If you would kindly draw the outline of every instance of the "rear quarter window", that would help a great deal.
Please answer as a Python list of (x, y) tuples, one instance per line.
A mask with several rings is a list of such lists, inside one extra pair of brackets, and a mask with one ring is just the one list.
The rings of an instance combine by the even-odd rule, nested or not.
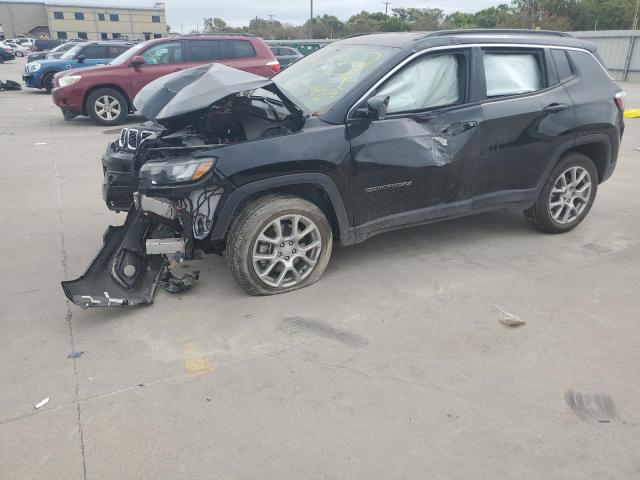
[(253, 46), (250, 41), (246, 40), (227, 40), (223, 43), (225, 43), (226, 49), (224, 57), (230, 59), (256, 57), (256, 52)]
[(575, 73), (565, 50), (556, 49), (552, 49), (551, 52), (553, 58), (557, 69), (560, 81), (563, 82), (573, 77)]
[(542, 60), (542, 52), (534, 50), (529, 51), (523, 50), (486, 50), (484, 54), (484, 65), (487, 93), (487, 97), (491, 98), (524, 94), (534, 92), (545, 88), (546, 84)]

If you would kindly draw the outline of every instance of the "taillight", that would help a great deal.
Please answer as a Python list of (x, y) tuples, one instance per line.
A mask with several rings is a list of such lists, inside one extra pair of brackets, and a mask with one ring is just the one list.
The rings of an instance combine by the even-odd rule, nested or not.
[(274, 73), (279, 73), (281, 68), (280, 69), (280, 65), (278, 61), (271, 61), (266, 64)]
[(621, 113), (624, 113), (625, 108), (624, 104), (624, 100), (625, 92), (619, 92), (615, 94), (614, 98), (614, 102)]

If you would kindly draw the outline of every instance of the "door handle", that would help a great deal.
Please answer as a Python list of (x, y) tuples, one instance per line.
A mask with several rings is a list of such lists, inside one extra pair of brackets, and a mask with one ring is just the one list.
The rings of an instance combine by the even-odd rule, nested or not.
[(448, 126), (439, 133), (446, 135), (455, 136), (462, 133), (474, 128), (478, 125), (478, 121), (468, 121), (460, 123), (457, 122)]
[(543, 109), (544, 112), (551, 113), (557, 113), (566, 110), (569, 106), (566, 104), (552, 103)]

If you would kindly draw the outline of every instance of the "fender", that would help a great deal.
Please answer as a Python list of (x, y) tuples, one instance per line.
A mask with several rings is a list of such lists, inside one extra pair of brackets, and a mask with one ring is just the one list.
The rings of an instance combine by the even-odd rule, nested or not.
[(599, 180), (601, 183), (608, 178), (613, 170), (613, 164), (612, 160), (613, 154), (612, 142), (610, 136), (604, 133), (583, 135), (559, 145), (554, 151), (551, 156), (547, 166), (536, 187), (536, 197), (540, 192), (553, 169), (562, 155), (572, 148), (590, 143), (599, 143), (605, 146), (606, 155), (605, 162), (605, 174)]
[(353, 244), (353, 233), (342, 197), (334, 182), (326, 175), (319, 173), (300, 173), (280, 176), (252, 182), (242, 186), (231, 192), (222, 206), (211, 236), (211, 240), (223, 240), (236, 211), (241, 202), (249, 196), (263, 191), (265, 192), (279, 187), (295, 185), (311, 184), (320, 188), (326, 193), (332, 204), (338, 222), (340, 243), (344, 245)]

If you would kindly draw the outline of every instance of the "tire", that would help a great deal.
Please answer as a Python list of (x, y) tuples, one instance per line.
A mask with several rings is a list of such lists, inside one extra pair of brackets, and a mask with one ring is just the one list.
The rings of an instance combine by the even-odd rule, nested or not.
[[(100, 88), (95, 90), (87, 97), (86, 108), (88, 114), (94, 122), (100, 125), (107, 126), (119, 125), (124, 122), (128, 114), (129, 107), (128, 100), (121, 93), (114, 89), (108, 88)], [(116, 105), (118, 109), (116, 114), (115, 110)], [(102, 109), (106, 104), (108, 107)]]
[[(317, 281), (325, 271), (331, 255), (333, 240), (332, 229), (326, 217), (316, 205), (298, 197), (287, 195), (271, 195), (259, 199), (247, 205), (234, 221), (229, 232), (225, 257), (234, 278), (245, 291), (252, 295), (270, 295), (282, 293), (306, 287)], [(292, 226), (294, 217), (298, 219), (297, 228), (302, 230), (303, 237), (296, 237), (293, 233)], [(273, 227), (279, 223), (283, 239), (283, 243), (273, 243), (272, 238), (278, 239), (278, 233)], [(269, 260), (255, 260), (253, 255), (270, 256)], [(278, 281), (284, 270), (284, 276)], [(265, 274), (261, 279), (260, 273)], [(310, 233), (304, 234), (307, 229)]]
[(16, 51), (15, 54), (16, 57), (23, 57), (24, 55), (24, 53), (20, 51)]
[(54, 79), (53, 78), (56, 72), (50, 72), (45, 74), (42, 78), (42, 86), (46, 91), (46, 92), (50, 94), (52, 89), (53, 89), (53, 83)]
[[(598, 172), (592, 160), (587, 156), (577, 153), (569, 153), (561, 159), (552, 171), (537, 199), (535, 204), (524, 212), (527, 221), (537, 229), (547, 233), (563, 233), (571, 230), (581, 223), (590, 211), (596, 196), (598, 185)], [(587, 189), (587, 182), (591, 183)], [(576, 181), (583, 177), (581, 182)]]

